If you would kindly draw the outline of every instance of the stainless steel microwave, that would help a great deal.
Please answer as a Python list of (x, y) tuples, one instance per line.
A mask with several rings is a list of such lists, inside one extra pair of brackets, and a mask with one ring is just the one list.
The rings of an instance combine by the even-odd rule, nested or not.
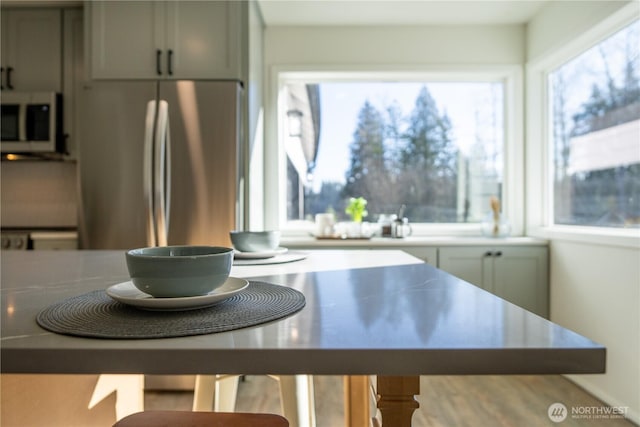
[(1, 105), (0, 140), (1, 153), (33, 153), (64, 152), (64, 147), (62, 98), (61, 94), (53, 92), (3, 92), (0, 96)]

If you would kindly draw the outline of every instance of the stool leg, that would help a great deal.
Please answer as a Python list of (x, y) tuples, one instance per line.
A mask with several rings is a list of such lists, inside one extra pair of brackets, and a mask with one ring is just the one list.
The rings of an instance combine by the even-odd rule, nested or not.
[(194, 396), (192, 410), (195, 411), (213, 411), (216, 382), (216, 375), (196, 375), (194, 391)]
[(193, 404), (192, 411), (198, 411), (235, 412), (239, 375), (196, 375)]
[(214, 410), (217, 412), (234, 412), (235, 410), (238, 386), (240, 377), (239, 375), (219, 375), (216, 380), (215, 389), (215, 397)]
[(133, 413), (144, 411), (144, 376), (132, 374), (128, 375), (105, 374), (100, 375), (93, 392), (88, 408), (91, 409), (97, 404), (114, 391), (116, 392), (116, 406), (115, 404), (116, 419), (119, 420)]
[(316, 421), (313, 376), (309, 375), (302, 375), (290, 376), (277, 376), (280, 386), (280, 391), (282, 410), (284, 417), (288, 419), (291, 427), (315, 427)]

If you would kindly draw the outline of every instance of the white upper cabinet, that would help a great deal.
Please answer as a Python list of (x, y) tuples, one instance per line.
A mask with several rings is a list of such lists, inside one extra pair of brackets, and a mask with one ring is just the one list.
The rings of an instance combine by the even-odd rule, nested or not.
[(57, 92), (62, 92), (62, 24), (61, 11), (54, 9), (22, 9), (18, 10), (2, 9), (2, 47), (0, 60), (2, 69), (2, 90)]
[(157, 33), (162, 29), (162, 20), (158, 16), (164, 8), (163, 2), (119, 2), (97, 1), (86, 3), (85, 9), (90, 12), (90, 16), (84, 21), (89, 23), (91, 73), (93, 78), (135, 78), (139, 79), (156, 77), (156, 49), (164, 49), (161, 38)]
[(197, 1), (193, 2), (166, 2), (167, 13), (167, 26), (166, 41), (167, 49), (173, 52), (172, 58), (166, 58), (176, 78), (186, 77), (193, 78), (210, 78), (212, 74), (219, 78), (240, 78), (240, 72), (241, 45), (240, 40), (240, 2), (226, 2), (218, 1), (210, 2)]
[(242, 2), (228, 1), (91, 1), (86, 3), (89, 24), (91, 79), (241, 79), (241, 14)]

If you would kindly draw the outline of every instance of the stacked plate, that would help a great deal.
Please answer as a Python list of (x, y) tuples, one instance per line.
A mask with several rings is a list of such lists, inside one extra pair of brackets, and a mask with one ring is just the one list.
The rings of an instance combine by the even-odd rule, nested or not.
[(286, 248), (279, 246), (280, 238), (280, 231), (231, 231), (230, 234), (231, 241), (234, 247), (234, 266), (239, 266), (277, 264), (285, 263), (302, 260), (306, 258), (307, 254), (299, 252), (291, 252)]
[(134, 286), (133, 282), (129, 281), (116, 284), (109, 287), (105, 292), (113, 299), (125, 304), (148, 310), (186, 310), (203, 308), (215, 305), (235, 295), (248, 287), (249, 282), (244, 279), (229, 277), (222, 286), (204, 295), (187, 297), (154, 297), (139, 290)]
[(279, 247), (273, 250), (244, 252), (236, 249), (234, 252), (234, 259), (265, 259), (274, 257), (280, 255), (286, 254), (288, 251), (288, 249), (283, 247)]

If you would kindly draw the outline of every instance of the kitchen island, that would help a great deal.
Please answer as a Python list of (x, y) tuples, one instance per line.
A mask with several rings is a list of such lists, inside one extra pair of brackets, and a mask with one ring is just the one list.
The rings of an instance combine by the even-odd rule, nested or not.
[[(440, 374), (537, 374), (604, 373), (606, 349), (590, 340), (512, 304), (400, 251), (399, 250), (308, 251), (306, 259), (296, 262), (256, 266), (233, 266), (232, 275), (291, 287), (304, 295), (307, 304), (300, 311), (277, 321), (221, 333), (162, 339), (94, 339), (52, 333), (40, 328), (34, 319), (40, 311), (59, 301), (128, 280), (123, 251), (73, 251), (2, 253), (2, 373), (225, 374), (285, 374), (348, 375), (348, 402), (366, 401), (366, 382), (370, 375), (376, 375), (377, 404), (384, 425), (408, 426), (417, 403), (413, 396), (419, 393), (419, 375)], [(347, 422), (356, 426), (360, 415), (350, 412), (365, 412), (366, 405), (347, 406)]]

